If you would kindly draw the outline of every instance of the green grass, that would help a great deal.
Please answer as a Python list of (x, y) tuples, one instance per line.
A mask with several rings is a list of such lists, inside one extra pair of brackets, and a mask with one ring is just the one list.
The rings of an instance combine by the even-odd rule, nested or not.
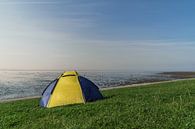
[(82, 128), (95, 129), (103, 128), (101, 129), (114, 129), (126, 129), (128, 128), (137, 129), (195, 129), (195, 80), (187, 80), (183, 81), (173, 82), (158, 84), (150, 85), (142, 87), (127, 88), (115, 89), (102, 92), (105, 97), (104, 100), (84, 104), (66, 106), (48, 109), (44, 108), (40, 108), (38, 105), (39, 101), (38, 99), (26, 100), (4, 103), (0, 103), (0, 128), (4, 129), (8, 128), (29, 129), (58, 129), (63, 128), (78, 129)]

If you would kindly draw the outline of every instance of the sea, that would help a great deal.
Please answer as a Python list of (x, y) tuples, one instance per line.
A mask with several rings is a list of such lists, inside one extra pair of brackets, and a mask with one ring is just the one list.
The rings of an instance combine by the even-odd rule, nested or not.
[[(37, 71), (33, 70), (0, 70), (0, 100), (5, 100), (19, 98), (28, 97), (41, 96), (42, 92), (46, 88), (48, 84), (62, 74), (62, 71), (49, 71), (41, 70)], [(78, 71), (80, 75), (85, 77), (89, 79), (95, 83), (99, 88), (109, 87), (113, 87), (126, 85), (140, 83), (151, 82), (167, 80), (173, 80), (174, 78), (164, 75), (160, 74), (157, 72), (141, 72), (121, 71)]]

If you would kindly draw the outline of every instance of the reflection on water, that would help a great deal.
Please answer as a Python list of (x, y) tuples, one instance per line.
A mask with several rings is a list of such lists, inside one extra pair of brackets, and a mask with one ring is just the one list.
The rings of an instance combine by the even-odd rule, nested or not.
[[(37, 96), (41, 95), (42, 92), (49, 82), (53, 80), (61, 74), (61, 72), (59, 71), (0, 71), (0, 100), (2, 100), (12, 98), (17, 98), (31, 96)], [(94, 83), (100, 87), (106, 87), (123, 85), (130, 84), (145, 82), (157, 81), (162, 80), (169, 80), (173, 79), (169, 77), (164, 75), (161, 75), (153, 73), (129, 72), (114, 72), (108, 71), (110, 72), (94, 71), (80, 71), (79, 74), (88, 78), (94, 82)]]

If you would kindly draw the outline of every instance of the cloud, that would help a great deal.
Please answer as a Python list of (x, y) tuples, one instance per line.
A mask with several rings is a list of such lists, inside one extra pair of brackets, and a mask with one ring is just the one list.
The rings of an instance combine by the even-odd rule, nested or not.
[(9, 5), (13, 4), (14, 5), (28, 4), (57, 4), (64, 3), (66, 2), (60, 1), (35, 1), (37, 0), (31, 1), (18, 0), (12, 1), (8, 1), (2, 0), (0, 3), (0, 4)]
[[(124, 25), (122, 20), (117, 21), (118, 17), (111, 12), (101, 8), (101, 7), (105, 5), (100, 2), (72, 2), (62, 3), (65, 1), (36, 1), (26, 2), (21, 0), (14, 2), (0, 2), (1, 9), (0, 16), (0, 55), (1, 61), (0, 68), (15, 68), (44, 69), (45, 67), (53, 69), (54, 68), (60, 69), (64, 67), (76, 67), (80, 69), (135, 69), (139, 70), (148, 69), (160, 69), (180, 67), (188, 67), (195, 63), (192, 59), (195, 49), (195, 44), (193, 40), (182, 40), (179, 38), (174, 39), (168, 38), (159, 38), (158, 41), (155, 34), (146, 38), (152, 40), (145, 40), (140, 33), (143, 29), (147, 33), (152, 32), (144, 29), (150, 28), (154, 29), (149, 26), (145, 28), (142, 26), (134, 26), (134, 23)], [(112, 24), (113, 19), (116, 19), (115, 24)], [(106, 11), (106, 15), (102, 14)], [(135, 40), (137, 39), (144, 39), (142, 40)]]

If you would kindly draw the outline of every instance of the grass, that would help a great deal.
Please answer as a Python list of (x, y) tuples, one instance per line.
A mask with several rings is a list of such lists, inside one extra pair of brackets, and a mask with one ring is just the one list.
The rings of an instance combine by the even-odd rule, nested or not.
[(73, 105), (66, 106), (48, 109), (44, 108), (40, 108), (38, 105), (39, 101), (38, 99), (26, 100), (4, 103), (0, 103), (0, 128), (4, 129), (8, 128), (29, 129), (61, 129), (59, 128), (78, 129), (82, 128), (91, 129), (114, 129), (125, 129), (129, 128), (136, 129), (195, 129), (195, 80), (184, 80), (186, 81), (181, 81), (150, 85), (142, 87), (127, 88), (115, 89), (111, 90), (103, 91), (103, 95), (106, 96), (104, 100), (89, 103), (85, 104)]

